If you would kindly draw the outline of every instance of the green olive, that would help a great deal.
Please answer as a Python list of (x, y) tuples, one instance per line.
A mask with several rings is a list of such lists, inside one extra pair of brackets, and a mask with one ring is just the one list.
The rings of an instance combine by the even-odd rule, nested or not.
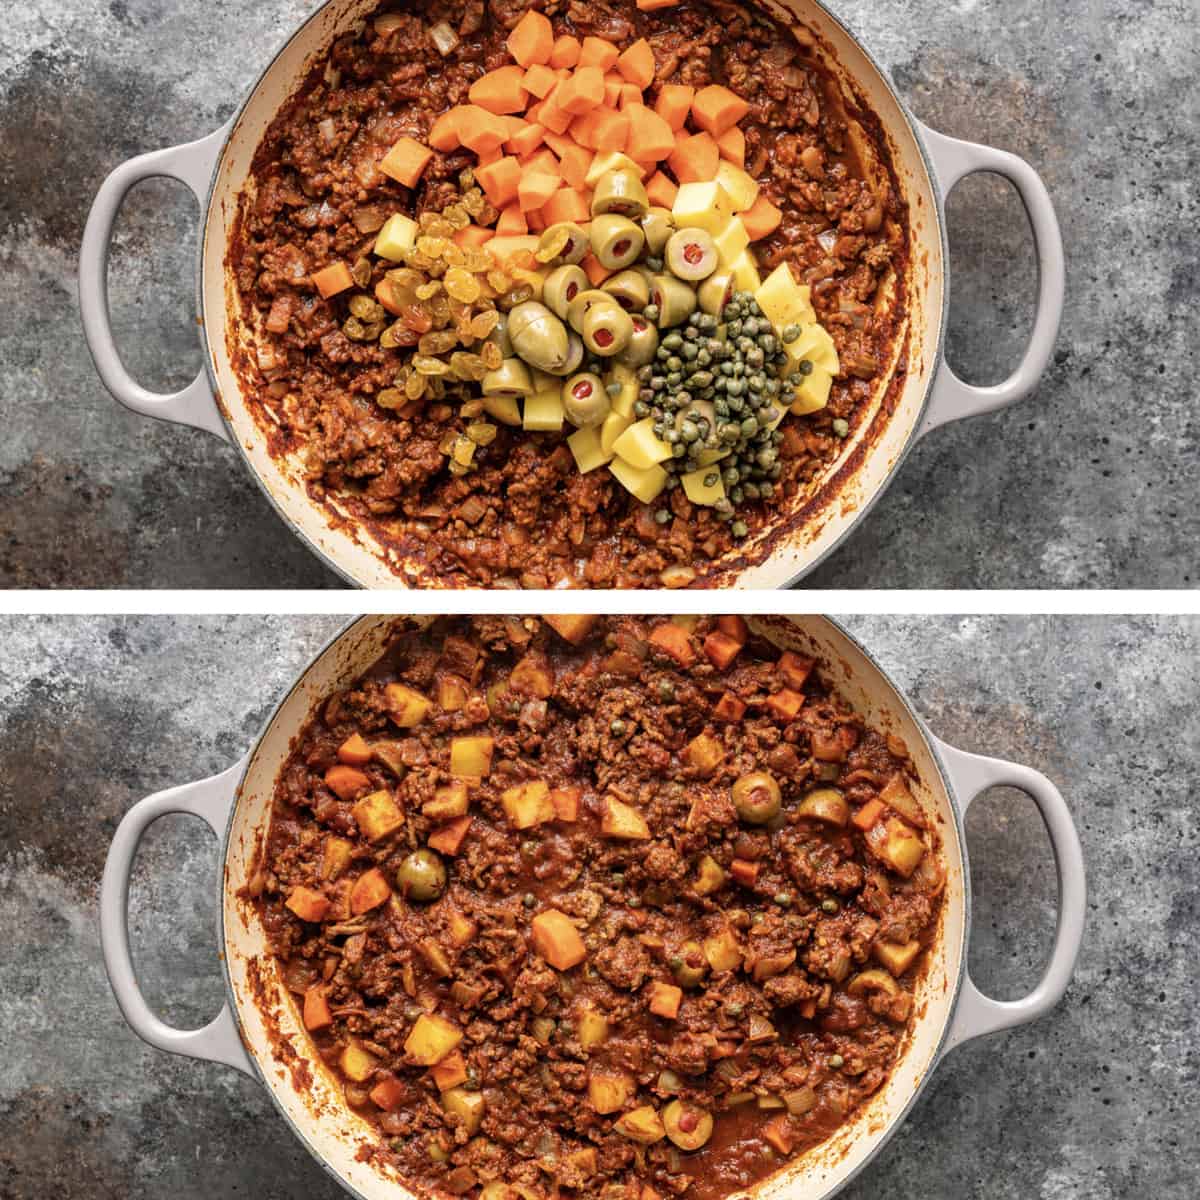
[(588, 236), (577, 224), (570, 222), (560, 222), (550, 226), (541, 234), (535, 256), (540, 262), (552, 264), (577, 264), (584, 258), (588, 250)]
[(645, 244), (645, 237), (642, 229), (629, 218), (613, 214), (604, 214), (592, 220), (589, 233), (593, 253), (603, 267), (615, 271), (628, 267), (638, 259)]
[(523, 361), (516, 357), (509, 357), (504, 359), (500, 367), (485, 374), (481, 384), (483, 396), (529, 396), (533, 394), (533, 384), (529, 369)]
[(702, 945), (695, 941), (688, 941), (681, 945), (672, 960), (674, 978), (682, 988), (696, 988), (704, 979), (708, 966)]
[(641, 219), (640, 223), (645, 236), (646, 246), (649, 253), (656, 256), (662, 251), (675, 228), (672, 216), (668, 209), (656, 206), (650, 208)]
[(657, 306), (659, 313), (657, 324), (660, 330), (684, 323), (696, 308), (696, 294), (688, 284), (672, 275), (661, 274), (655, 276), (651, 288), (651, 303)]
[(579, 428), (597, 426), (602, 423), (610, 408), (610, 402), (602, 380), (597, 374), (579, 373), (566, 380), (562, 387), (561, 396), (566, 418)]
[(778, 783), (768, 772), (756, 771), (742, 776), (736, 780), (731, 789), (732, 799), (740, 817), (751, 824), (766, 824), (781, 812), (781, 791)]
[(544, 282), (542, 300), (562, 321), (567, 319), (569, 305), (576, 295), (589, 288), (589, 281), (584, 271), (577, 265), (565, 264), (552, 270)]
[(592, 217), (612, 213), (636, 219), (645, 215), (649, 206), (646, 190), (636, 172), (629, 168), (620, 168), (606, 173), (597, 183), (591, 205)]
[(713, 1117), (708, 1111), (692, 1104), (674, 1100), (665, 1107), (662, 1113), (662, 1121), (669, 1139), (679, 1148), (686, 1151), (698, 1150), (708, 1142), (713, 1130)]
[(627, 311), (641, 311), (649, 301), (649, 282), (644, 272), (635, 269), (627, 269), (612, 276), (602, 284), (601, 289), (609, 294)]
[(403, 896), (409, 899), (425, 901), (436, 899), (444, 892), (447, 882), (446, 868), (440, 857), (427, 847), (411, 852), (402, 862), (397, 871), (397, 883)]
[(706, 231), (695, 228), (685, 228), (672, 234), (666, 245), (665, 259), (668, 269), (680, 279), (693, 282), (705, 279), (715, 271), (718, 264), (718, 253), (712, 237)]
[(629, 314), (617, 304), (592, 306), (585, 315), (581, 334), (585, 345), (592, 353), (602, 357), (613, 357), (628, 345), (633, 333), (633, 322)]
[(581, 337), (575, 331), (568, 331), (568, 350), (566, 362), (561, 370), (549, 373), (560, 377), (564, 377), (574, 374), (579, 368), (585, 356), (585, 349)]
[(655, 325), (636, 315), (631, 318), (633, 328), (630, 341), (619, 356), (619, 361), (631, 367), (639, 367), (654, 361), (659, 344), (659, 334)]
[(610, 394), (612, 406), (617, 409), (619, 400), (623, 402), (623, 407), (627, 413), (632, 411), (632, 407), (638, 396), (640, 385), (634, 368), (622, 362), (617, 358), (606, 367), (604, 378), (606, 386), (615, 384), (621, 389), (617, 396)]
[(720, 317), (733, 292), (733, 276), (726, 272), (718, 272), (711, 275), (701, 283), (697, 293), (700, 308), (704, 313)]
[(525, 301), (515, 306), (508, 314), (508, 334), (516, 354), (532, 366), (547, 372), (560, 371), (567, 361), (568, 349), (567, 331), (562, 321), (543, 304), (536, 301)]
[(592, 306), (600, 304), (616, 306), (616, 302), (610, 294), (599, 289), (589, 289), (575, 295), (568, 308), (567, 319), (569, 325), (577, 332), (581, 332), (584, 318), (587, 312)]
[(514, 353), (512, 344), (508, 334), (507, 325), (508, 318), (506, 313), (498, 313), (499, 319), (489, 335), (485, 340), (499, 346), (504, 357), (509, 359)]

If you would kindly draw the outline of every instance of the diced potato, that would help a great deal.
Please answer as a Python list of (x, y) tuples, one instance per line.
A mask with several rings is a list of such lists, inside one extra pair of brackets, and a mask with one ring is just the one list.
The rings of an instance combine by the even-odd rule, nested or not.
[(461, 736), (452, 738), (450, 752), (450, 770), (452, 775), (467, 779), (481, 779), (489, 775), (494, 748), (494, 738), (486, 736)]
[(303, 1021), (306, 1028), (310, 1031), (316, 1031), (329, 1026), (334, 1022), (323, 987), (313, 986), (305, 993), (303, 1008)]
[[(609, 468), (614, 477), (631, 493), (644, 503), (649, 504), (661, 493), (666, 486), (668, 477), (666, 472), (661, 466), (653, 465), (647, 468), (641, 468), (634, 466), (624, 459), (619, 457), (612, 461)], [(622, 437), (627, 436), (630, 431), (626, 430)]]
[(538, 651), (531, 651), (522, 657), (514, 667), (509, 677), (509, 686), (513, 691), (538, 699), (546, 699), (552, 694), (554, 686), (554, 673), (545, 655)]
[(467, 815), (456, 819), (449, 822), (430, 834), (427, 840), (429, 847), (444, 855), (453, 856), (457, 854), (471, 825), (471, 817)]
[(369, 794), (353, 806), (352, 811), (360, 830), (369, 841), (377, 841), (393, 833), (405, 823), (403, 813), (389, 792), (385, 790), (379, 790)]
[(762, 1137), (782, 1155), (789, 1156), (795, 1141), (788, 1115), (784, 1113), (780, 1113), (765, 1123), (761, 1130)]
[(293, 889), (284, 905), (301, 920), (312, 923), (317, 923), (323, 920), (330, 908), (330, 902), (320, 891), (301, 885)]
[(725, 449), (705, 449), (696, 457), (701, 466), (710, 466), (726, 457), (732, 452), (727, 448)]
[(566, 439), (580, 473), (585, 473), (606, 465), (613, 457), (612, 453), (607, 453), (603, 450), (598, 427), (586, 427), (577, 430)]
[(876, 941), (871, 949), (875, 957), (893, 976), (901, 976), (908, 970), (920, 952), (921, 947), (919, 941), (913, 940), (906, 943), (896, 943), (884, 941)]
[(925, 846), (917, 832), (899, 818), (891, 817), (885, 822), (876, 823), (865, 835), (868, 844), (875, 854), (899, 874), (906, 878), (910, 877), (925, 853)]
[(347, 868), (352, 858), (353, 852), (353, 845), (349, 840), (334, 836), (327, 836), (323, 845), (322, 867), (322, 878), (326, 880), (336, 880)]
[(668, 656), (681, 666), (687, 668), (696, 660), (696, 654), (689, 635), (692, 626), (686, 626), (680, 618), (673, 618), (672, 620), (655, 626), (648, 638), (649, 644), (657, 650)]
[(494, 419), (503, 424), (515, 427), (522, 425), (522, 416), (520, 407), (515, 396), (500, 394), (492, 394), (481, 397), (481, 402), (485, 411)]
[(785, 651), (776, 663), (776, 668), (783, 678), (788, 687), (798, 691), (803, 688), (815, 664), (814, 660), (803, 657), (791, 651)]
[(652, 1144), (662, 1139), (665, 1135), (665, 1128), (657, 1111), (651, 1106), (647, 1105), (634, 1109), (620, 1118), (614, 1125), (616, 1131), (626, 1137), (641, 1144)]
[(544, 614), (541, 619), (561, 637), (572, 645), (579, 645), (584, 641), (598, 619), (595, 615), (577, 614)]
[(477, 924), (456, 908), (452, 906), (447, 906), (446, 913), (447, 931), (451, 941), (456, 947), (462, 947), (470, 943), (478, 932)]
[[(720, 471), (712, 467), (701, 467), (696, 470), (682, 475), (681, 480), (687, 497), (693, 504), (710, 506), (725, 498), (726, 494)], [(711, 477), (716, 481), (710, 483), (704, 482)]]
[(588, 1096), (590, 1104), (596, 1113), (604, 1115), (620, 1111), (632, 1097), (636, 1089), (635, 1080), (625, 1072), (596, 1071), (589, 1072), (588, 1083)]
[(720, 765), (724, 757), (724, 747), (717, 739), (706, 733), (702, 733), (688, 743), (683, 752), (683, 756), (686, 762), (704, 777), (711, 775)]
[(791, 409), (772, 399), (758, 414), (760, 426), (774, 431)]
[(682, 991), (679, 987), (656, 980), (648, 984), (647, 995), (649, 1010), (655, 1015), (672, 1020), (677, 1018), (682, 999)]
[(563, 426), (565, 415), (561, 397), (561, 383), (550, 389), (536, 392), (531, 396), (525, 398), (522, 421), (524, 429), (528, 431), (560, 431)]
[(417, 222), (402, 214), (394, 214), (384, 223), (377, 236), (374, 249), (376, 255), (394, 262), (403, 262), (408, 252), (413, 249), (419, 230)]
[(343, 1049), (339, 1061), (339, 1065), (342, 1072), (346, 1077), (357, 1083), (363, 1083), (370, 1077), (377, 1065), (377, 1058), (352, 1041)]
[(444, 1110), (459, 1118), (468, 1135), (477, 1133), (482, 1122), (486, 1106), (482, 1093), (469, 1091), (459, 1087), (454, 1087), (442, 1094), (441, 1100)]
[(811, 791), (804, 796), (798, 808), (798, 813), (801, 817), (817, 820), (836, 828), (844, 828), (849, 822), (851, 815), (849, 805), (840, 791), (832, 787), (820, 787)]
[(585, 1008), (580, 1014), (577, 1027), (577, 1033), (581, 1046), (586, 1050), (596, 1047), (604, 1043), (608, 1037), (609, 1027), (607, 1019), (600, 1013), (590, 1008)]
[(697, 876), (692, 888), (700, 895), (710, 895), (719, 890), (724, 884), (726, 876), (724, 871), (720, 866), (711, 856), (706, 854), (701, 858), (697, 868)]
[(714, 180), (707, 182), (691, 182), (680, 185), (672, 207), (672, 216), (677, 228), (693, 227), (700, 228), (714, 235), (724, 226), (734, 211), (732, 201), (728, 193), (720, 183)]
[(425, 938), (418, 945), (418, 949), (433, 974), (441, 978), (446, 978), (453, 974), (452, 964), (446, 951), (438, 942), (431, 938)]
[(396, 1078), (387, 1078), (378, 1083), (369, 1093), (370, 1098), (375, 1105), (385, 1111), (391, 1111), (397, 1108), (406, 1099), (408, 1094), (404, 1084)]
[(752, 207), (757, 199), (760, 185), (746, 171), (727, 160), (722, 159), (718, 167), (716, 179), (728, 196), (735, 213), (744, 211)]
[(804, 378), (793, 394), (790, 410), (794, 415), (806, 415), (822, 410), (827, 406), (832, 383), (832, 376), (822, 368), (814, 367)]
[(722, 269), (728, 269), (746, 249), (750, 243), (749, 235), (739, 217), (735, 216), (713, 237)]
[(624, 840), (648, 840), (651, 835), (648, 825), (641, 813), (630, 806), (612, 797), (605, 797), (601, 826), (601, 831), (604, 835)]
[(670, 458), (672, 454), (670, 446), (655, 435), (653, 417), (648, 417), (629, 426), (614, 443), (613, 449), (614, 453), (635, 468), (645, 470)]
[(808, 325), (816, 321), (816, 315), (811, 304), (811, 287), (797, 283), (792, 273), (789, 263), (785, 260), (772, 272), (756, 291), (755, 298), (761, 310), (771, 321), (777, 334), (792, 324)]
[(732, 276), (737, 290), (755, 292), (760, 287), (760, 278), (756, 261), (750, 248), (748, 248), (729, 265), (728, 271)]
[(571, 823), (578, 820), (581, 789), (577, 787), (568, 787), (559, 789), (553, 789), (550, 794), (550, 798), (555, 814), (555, 819), (560, 822)]
[(446, 1056), (438, 1063), (430, 1068), (430, 1075), (440, 1092), (445, 1092), (466, 1081), (467, 1077), (466, 1063), (461, 1053), (456, 1050)]
[(369, 911), (386, 902), (392, 896), (391, 887), (380, 868), (371, 868), (355, 881), (349, 895), (349, 905), (351, 913), (356, 916)]
[(470, 694), (469, 686), (460, 676), (451, 674), (439, 675), (437, 683), (437, 700), (439, 707), (446, 711), (461, 711), (465, 706)]
[(628, 418), (632, 421), (634, 405), (641, 387), (633, 367), (614, 361), (603, 376), (605, 384), (616, 383), (620, 385), (621, 391), (618, 396), (610, 399), (613, 412)]
[(339, 762), (325, 771), (324, 780), (326, 786), (344, 801), (352, 800), (370, 785), (371, 780), (365, 773), (354, 767)]
[(404, 1044), (405, 1052), (417, 1065), (431, 1067), (435, 1065), (456, 1049), (463, 1037), (462, 1031), (452, 1022), (437, 1015), (423, 1014), (418, 1017)]
[(756, 884), (760, 868), (759, 862), (734, 858), (730, 864), (730, 874), (735, 881), (746, 887), (752, 887)]
[(891, 775), (879, 794), (879, 799), (890, 807), (911, 824), (921, 827), (926, 826), (926, 818), (923, 810), (908, 788), (903, 775), (898, 771)]
[(840, 365), (836, 349), (831, 336), (821, 325), (814, 323), (806, 324), (799, 339), (789, 344), (785, 343), (784, 348), (788, 357), (787, 373), (795, 370), (798, 363), (805, 360), (835, 376), (839, 373)]
[(889, 996), (896, 996), (900, 990), (891, 974), (886, 971), (875, 968), (871, 968), (860, 972), (851, 978), (846, 985), (846, 990), (848, 994), (856, 996), (873, 991), (883, 992)]
[(610, 172), (622, 169), (627, 169), (631, 170), (640, 177), (643, 171), (638, 164), (621, 152), (609, 152), (595, 156), (585, 176), (585, 186), (593, 189), (603, 176)]
[(405, 744), (403, 740), (389, 739), (382, 739), (372, 743), (373, 758), (381, 763), (399, 779), (403, 779), (407, 772), (407, 765), (405, 761)]
[(556, 909), (550, 909), (536, 915), (531, 923), (534, 947), (544, 960), (557, 970), (565, 971), (583, 962), (587, 954), (585, 945), (577, 929), (567, 915)]
[(766, 706), (778, 721), (787, 722), (794, 720), (804, 703), (804, 695), (788, 688), (783, 688), (767, 697)]
[(733, 970), (740, 966), (743, 955), (735, 934), (731, 928), (727, 926), (718, 933), (705, 938), (702, 944), (705, 957), (714, 973), (721, 973)]
[(587, 1178), (595, 1174), (598, 1169), (598, 1160), (596, 1147), (589, 1146), (569, 1153), (564, 1157), (563, 1162), (573, 1173), (583, 1178)]
[(385, 697), (391, 719), (398, 725), (404, 728), (411, 728), (420, 724), (428, 714), (432, 706), (432, 702), (418, 691), (398, 683), (387, 684), (385, 691)]
[(501, 803), (514, 829), (522, 830), (555, 820), (555, 813), (548, 784), (542, 780), (531, 780), (504, 790), (501, 796)]
[(422, 812), (433, 820), (440, 821), (455, 819), (466, 814), (469, 806), (468, 786), (464, 781), (458, 780), (436, 790), (433, 798), (422, 806)]
[(632, 417), (618, 412), (614, 408), (604, 420), (600, 428), (600, 438), (602, 451), (607, 454), (615, 454), (614, 445), (619, 438), (632, 424)]

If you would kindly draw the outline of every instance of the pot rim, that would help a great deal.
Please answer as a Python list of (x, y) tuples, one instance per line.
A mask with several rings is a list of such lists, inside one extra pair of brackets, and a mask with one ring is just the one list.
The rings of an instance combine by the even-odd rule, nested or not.
[[(917, 149), (934, 202), (931, 206), (940, 250), (941, 299), (932, 354), (912, 427), (896, 456), (873, 491), (859, 504), (845, 529), (795, 573), (774, 586), (776, 590), (794, 588), (844, 544), (889, 489), (921, 435), (921, 426), (944, 358), (949, 309), (949, 248), (944, 209), (945, 201), (923, 133), (923, 128), (902, 98), (888, 72), (858, 36), (821, 0), (802, 0), (816, 8), (847, 37), (875, 71), (899, 111)], [(205, 303), (204, 270), (215, 193), (231, 138), (264, 81), (282, 54), (314, 24), (335, 0), (326, 0), (285, 38), (251, 84), (233, 116), (228, 120), (205, 196), (201, 234), (197, 242), (195, 279), (196, 307), (204, 370), (230, 440), (255, 484), (287, 528), (324, 565), (352, 587), (365, 589), (369, 586), (352, 575), (294, 521), (268, 487), (251, 460), (232, 423), (226, 405), (222, 403), (209, 336), (210, 324)], [(411, 590), (397, 574), (396, 590)], [(226, 306), (220, 328), (224, 331), (230, 315)], [(736, 581), (723, 586), (740, 587)], [(770, 563), (770, 553), (762, 562)]]
[[(838, 621), (824, 614), (785, 614), (787, 620), (807, 619), (826, 623), (855, 647), (876, 675), (889, 687), (919, 732), (936, 767), (947, 798), (962, 865), (962, 931), (959, 948), (958, 966), (940, 1032), (927, 1065), (904, 1104), (890, 1117), (867, 1156), (846, 1177), (812, 1200), (830, 1200), (871, 1165), (910, 1115), (945, 1053), (946, 1044), (967, 973), (972, 913), (971, 874), (962, 808), (935, 738), (906, 695), (865, 646)], [(225, 934), (229, 848), (245, 779), (268, 731), (282, 710), (320, 660), (362, 623), (396, 618), (387, 614), (363, 614), (350, 619), (317, 649), (266, 717), (251, 747), (244, 756), (220, 845), (220, 868), (218, 875), (217, 935), (220, 965), (226, 1000), (255, 1077), (268, 1093), (272, 1104), (297, 1139), (326, 1174), (357, 1200), (370, 1200), (363, 1192), (344, 1178), (317, 1149), (304, 1130), (286, 1110), (244, 1032), (241, 1011), (242, 1001), (233, 985)], [(754, 1188), (733, 1190), (724, 1200), (747, 1200), (754, 1195)], [(403, 1184), (411, 1198), (420, 1195)], [(945, 920), (938, 936), (945, 937)]]

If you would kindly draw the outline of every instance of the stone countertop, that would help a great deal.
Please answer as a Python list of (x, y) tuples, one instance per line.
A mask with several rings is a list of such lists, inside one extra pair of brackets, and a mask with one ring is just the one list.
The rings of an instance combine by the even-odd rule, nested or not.
[[(1200, 94), (1193, 85), (1196, 41), (1186, 0), (1099, 0), (1091, 4), (917, 0), (900, 11), (863, 0), (836, 0), (834, 7), (889, 70), (919, 117), (946, 133), (1016, 151), (1038, 167), (1055, 197), (1068, 251), (1069, 304), (1054, 362), (1033, 399), (1014, 409), (938, 431), (916, 447), (890, 491), (852, 539), (810, 578), (826, 587), (1192, 587), (1200, 532), (1200, 443), (1192, 349), (1196, 300)], [(339, 586), (339, 581), (286, 532), (232, 450), (205, 434), (134, 417), (112, 402), (95, 375), (78, 325), (75, 276), (79, 242), (88, 207), (105, 173), (135, 154), (203, 136), (228, 118), (283, 38), (315, 7), (315, 0), (193, 4), (178, 0), (30, 0), (7, 10), (0, 32), (0, 274), (7, 292), (0, 325), (0, 580), (23, 586)], [(174, 390), (190, 380), (201, 362), (192, 313), (196, 205), (180, 186), (157, 180), (136, 189), (118, 222), (110, 272), (115, 328), (128, 366), (148, 387)], [(965, 181), (948, 202), (954, 295), (949, 360), (972, 382), (995, 382), (1015, 364), (1030, 320), (1036, 272), (1024, 216), (1014, 194), (994, 177)]]
[[(920, 1196), (935, 1200), (1194, 1200), (1200, 1184), (1191, 1131), (1200, 1126), (1195, 1005), (1198, 861), (1193, 754), (1200, 738), (1194, 667), (1200, 659), (1200, 619), (900, 619), (883, 617), (846, 622), (910, 696), (933, 730), (959, 746), (1027, 762), (1059, 782), (1074, 812), (1089, 869), (1088, 929), (1076, 977), (1059, 1008), (1040, 1022), (959, 1048), (939, 1067), (908, 1121), (846, 1197)], [(343, 1195), (300, 1147), (259, 1086), (236, 1072), (152, 1051), (127, 1029), (109, 992), (97, 940), (97, 887), (107, 846), (122, 814), (143, 795), (223, 769), (248, 747), (275, 700), (340, 622), (338, 618), (6, 618), (0, 624), (0, 804), (0, 1022), (6, 1050), (0, 1057), (0, 1198), (42, 1200), (48, 1197), (328, 1197)], [(149, 1001), (169, 1023), (194, 1028), (212, 1017), (223, 998), (216, 961), (216, 848), (199, 823), (175, 816), (156, 824), (144, 842), (130, 893), (134, 950)], [(1008, 999), (1027, 991), (1040, 970), (1054, 927), (1055, 872), (1033, 804), (1018, 793), (998, 790), (976, 803), (966, 820), (976, 901), (969, 967), (983, 990)]]

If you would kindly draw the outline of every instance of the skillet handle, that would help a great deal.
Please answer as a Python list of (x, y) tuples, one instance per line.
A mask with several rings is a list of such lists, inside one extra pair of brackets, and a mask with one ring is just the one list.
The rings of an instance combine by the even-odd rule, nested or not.
[(126, 370), (115, 344), (108, 303), (107, 268), (113, 226), (126, 194), (136, 183), (149, 178), (167, 176), (188, 185), (204, 210), (207, 190), (221, 150), (231, 127), (231, 122), (206, 137), (190, 143), (138, 156), (115, 168), (102, 183), (90, 211), (80, 250), (79, 279), (80, 311), (85, 337), (101, 380), (116, 400), (136, 413), (203, 429), (226, 441), (230, 440), (203, 368), (187, 387), (173, 394), (156, 393), (141, 386)]
[(1011, 786), (1025, 792), (1035, 801), (1047, 829), (1055, 857), (1058, 880), (1058, 915), (1053, 952), (1041, 980), (1027, 996), (1013, 1001), (998, 1001), (981, 994), (964, 967), (963, 982), (946, 1043), (946, 1050), (978, 1037), (1032, 1021), (1048, 1013), (1062, 997), (1070, 981), (1082, 941), (1086, 911), (1086, 881), (1082, 850), (1072, 816), (1060, 791), (1046, 776), (1027, 766), (965, 752), (935, 738), (936, 745), (965, 811), (979, 794), (994, 786)]
[(1031, 225), (1038, 262), (1039, 286), (1034, 325), (1023, 358), (1011, 375), (999, 384), (981, 387), (965, 383), (953, 371), (943, 356), (934, 381), (930, 401), (920, 432), (921, 436), (948, 422), (989, 412), (1011, 405), (1032, 393), (1051, 359), (1063, 311), (1065, 291), (1065, 264), (1061, 233), (1050, 194), (1036, 170), (1018, 156), (991, 147), (950, 138), (920, 123), (920, 132), (932, 160), (936, 179), (943, 200), (961, 179), (972, 173), (989, 172), (1002, 176), (1016, 186)]
[(139, 987), (130, 953), (127, 906), (130, 876), (136, 851), (146, 829), (160, 817), (177, 812), (203, 818), (220, 840), (224, 834), (245, 764), (245, 758), (218, 775), (153, 794), (134, 805), (121, 820), (108, 853), (100, 890), (101, 941), (106, 969), (119, 1008), (136, 1035), (157, 1049), (232, 1066), (255, 1079), (256, 1073), (241, 1040), (231, 1008), (226, 1001), (217, 1017), (201, 1029), (186, 1032), (167, 1025), (152, 1012)]

